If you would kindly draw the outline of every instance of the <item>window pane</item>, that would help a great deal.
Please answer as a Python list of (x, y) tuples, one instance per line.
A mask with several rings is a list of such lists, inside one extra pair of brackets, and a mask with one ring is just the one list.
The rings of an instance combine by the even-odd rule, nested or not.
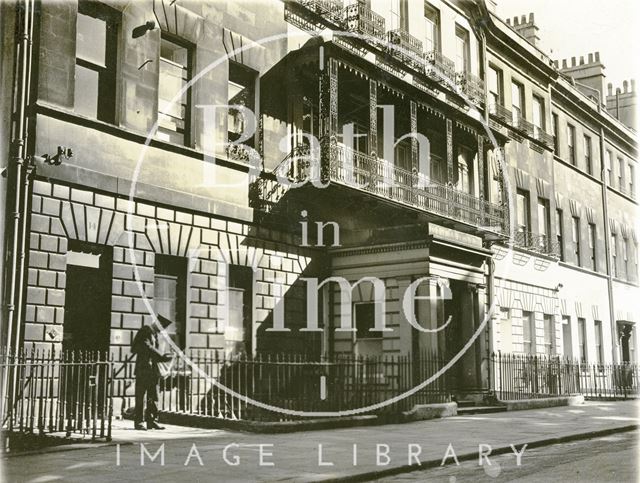
[(514, 83), (512, 85), (512, 103), (513, 107), (519, 109), (520, 107), (520, 90), (519, 85), (518, 85)]
[(184, 144), (187, 133), (186, 127), (188, 112), (189, 92), (185, 91), (175, 102), (171, 103), (172, 99), (185, 87), (189, 80), (189, 49), (163, 38), (161, 42), (161, 51), (158, 93), (158, 116), (159, 126), (156, 136), (159, 139), (179, 144)]
[(98, 110), (99, 73), (76, 64), (75, 75), (74, 112), (92, 118), (97, 118)]
[(546, 200), (538, 200), (538, 228), (539, 234), (545, 236), (548, 234), (547, 229), (549, 222), (547, 204)]
[(543, 116), (542, 109), (543, 111), (542, 100), (537, 97), (533, 97), (533, 124), (537, 127), (542, 129), (543, 125)]
[(355, 305), (356, 338), (360, 339), (375, 338), (381, 338), (383, 334), (379, 331), (371, 331), (370, 329), (374, 328), (375, 324), (375, 303), (359, 303)]
[(551, 315), (544, 315), (544, 337), (545, 351), (548, 355), (553, 354), (555, 333), (554, 320)]
[(106, 43), (106, 21), (78, 13), (77, 20), (76, 47), (76, 57), (80, 58), (103, 67), (107, 64), (105, 63)]
[(586, 325), (585, 319), (579, 318), (578, 321), (578, 331), (579, 353), (582, 361), (586, 362), (587, 358), (585, 340), (585, 328), (586, 330), (585, 323)]

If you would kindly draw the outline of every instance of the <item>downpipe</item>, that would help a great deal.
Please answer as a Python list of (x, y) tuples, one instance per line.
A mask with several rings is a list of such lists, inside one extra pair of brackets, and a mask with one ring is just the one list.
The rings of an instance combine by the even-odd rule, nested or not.
[(2, 381), (2, 393), (0, 399), (0, 415), (5, 416), (5, 404), (11, 401), (7, 398), (10, 355), (17, 350), (19, 346), (14, 346), (14, 326), (21, 322), (16, 317), (18, 283), (23, 277), (18, 277), (19, 257), (25, 254), (18, 255), (19, 248), (24, 253), (24, 243), (20, 241), (21, 229), (21, 221), (24, 222), (24, 212), (27, 206), (21, 207), (21, 202), (23, 175), (27, 184), (29, 178), (24, 174), (26, 159), (26, 111), (28, 100), (28, 93), (29, 79), (31, 75), (31, 36), (33, 20), (33, 0), (25, 0), (16, 5), (17, 16), (16, 21), (16, 27), (20, 29), (20, 35), (15, 37), (20, 39), (15, 51), (18, 75), (15, 82), (15, 87), (18, 91), (18, 98), (16, 106), (17, 115), (14, 122), (15, 134), (11, 144), (11, 151), (15, 150), (15, 174), (14, 185), (15, 195), (13, 209), (13, 225), (11, 235), (11, 241), (6, 245), (11, 252), (9, 283), (6, 302), (7, 309), (6, 328), (5, 366)]
[[(30, 183), (35, 171), (35, 165), (31, 156), (26, 156), (24, 160), (23, 170), (25, 170), (24, 176), (23, 189), (22, 220), (22, 230), (20, 242), (19, 268), (18, 273), (16, 309), (16, 327), (14, 339), (15, 341), (14, 346), (17, 351), (21, 347), (22, 325), (24, 305), (23, 301), (24, 295), (26, 264), (27, 226), (29, 215)], [(28, 60), (27, 62), (28, 74), (26, 78), (26, 84), (25, 107), (30, 106), (32, 68), (33, 42), (33, 34), (35, 15), (35, 0), (25, 0), (32, 3), (30, 11), (31, 13), (29, 21)], [(23, 120), (24, 124), (24, 142), (25, 150), (28, 145), (29, 131), (29, 119), (26, 115)]]

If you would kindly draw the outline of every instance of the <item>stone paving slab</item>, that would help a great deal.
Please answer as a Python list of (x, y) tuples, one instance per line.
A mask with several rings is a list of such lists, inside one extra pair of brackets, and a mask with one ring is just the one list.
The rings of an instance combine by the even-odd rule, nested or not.
[[(417, 460), (423, 461), (442, 460), (450, 445), (457, 456), (478, 452), (479, 445), (489, 445), (493, 448), (515, 445), (518, 451), (523, 443), (553, 438), (564, 438), (595, 431), (613, 430), (639, 424), (638, 401), (592, 402), (579, 406), (491, 414), (460, 416), (438, 420), (392, 425), (351, 428), (271, 435), (172, 427), (164, 431), (137, 432), (127, 427), (128, 421), (115, 424), (113, 444), (78, 450), (9, 457), (4, 460), (5, 481), (20, 482), (71, 481), (83, 482), (102, 481), (174, 481), (187, 477), (191, 481), (316, 481), (349, 477), (360, 474), (387, 470), (413, 464), (418, 468)], [(153, 462), (150, 457), (163, 448)], [(447, 464), (455, 464), (451, 456)], [(526, 448), (521, 458), (527, 458)]]

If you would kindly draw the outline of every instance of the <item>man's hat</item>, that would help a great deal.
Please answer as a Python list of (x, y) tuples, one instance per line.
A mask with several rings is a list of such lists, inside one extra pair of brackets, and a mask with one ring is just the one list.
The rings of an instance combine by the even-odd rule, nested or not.
[(171, 320), (159, 314), (157, 314), (157, 317), (158, 321), (162, 327), (162, 328), (166, 328), (174, 322)]

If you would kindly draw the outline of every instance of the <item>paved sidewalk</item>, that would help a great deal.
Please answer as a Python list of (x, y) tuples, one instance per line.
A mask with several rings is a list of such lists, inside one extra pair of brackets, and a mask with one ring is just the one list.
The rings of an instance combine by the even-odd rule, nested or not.
[[(522, 444), (553, 438), (565, 438), (596, 431), (613, 430), (638, 424), (639, 401), (592, 402), (579, 406), (456, 417), (408, 424), (353, 428), (270, 435), (171, 427), (164, 431), (138, 432), (128, 429), (129, 422), (118, 422), (114, 433), (114, 445), (87, 448), (34, 455), (15, 456), (4, 459), (5, 481), (19, 482), (74, 481), (176, 481), (186, 478), (192, 481), (313, 481), (344, 477), (401, 467), (408, 464), (411, 450), (422, 461), (442, 460), (450, 443), (457, 456), (474, 453), (476, 459), (480, 443), (495, 449), (513, 444), (519, 451)], [(163, 443), (164, 447), (164, 466), (160, 452), (153, 463), (147, 455), (141, 465), (141, 455), (145, 449), (153, 456)], [(388, 458), (381, 455), (377, 462), (376, 445), (388, 445)], [(357, 462), (353, 460), (354, 443), (357, 447)], [(322, 461), (318, 460), (320, 444), (322, 448)], [(380, 446), (380, 452), (384, 453), (387, 447)], [(260, 451), (264, 462), (260, 466)], [(521, 457), (527, 459), (526, 449)], [(447, 462), (455, 465), (452, 457)], [(419, 468), (413, 459), (414, 469)]]

